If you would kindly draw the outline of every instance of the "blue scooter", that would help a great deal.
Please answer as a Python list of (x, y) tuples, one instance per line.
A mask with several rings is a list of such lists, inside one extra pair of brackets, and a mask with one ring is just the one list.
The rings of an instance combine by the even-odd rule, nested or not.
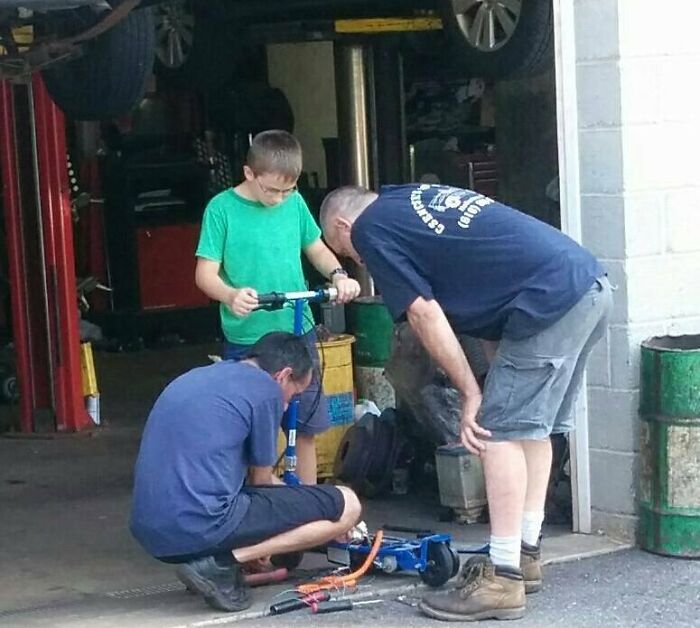
[[(337, 290), (333, 288), (321, 288), (316, 290), (291, 292), (279, 292), (267, 293), (258, 295), (259, 309), (272, 311), (281, 309), (286, 305), (292, 305), (294, 312), (293, 333), (298, 336), (303, 335), (304, 317), (304, 307), (306, 303), (317, 302), (328, 302), (337, 299)], [(297, 463), (296, 448), (296, 436), (299, 407), (299, 399), (295, 398), (290, 403), (285, 416), (285, 425), (287, 429), (287, 443), (285, 451), (283, 480), (287, 485), (294, 486), (301, 484), (300, 480), (296, 472)]]

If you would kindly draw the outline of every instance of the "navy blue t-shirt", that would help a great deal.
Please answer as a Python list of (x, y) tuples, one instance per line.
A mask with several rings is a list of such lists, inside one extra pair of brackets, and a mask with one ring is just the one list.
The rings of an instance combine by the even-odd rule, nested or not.
[(351, 234), (353, 245), (367, 266), (395, 320), (401, 320), (415, 298), (435, 299), (442, 307), (456, 332), (493, 340), (502, 338), (521, 339), (531, 336), (558, 321), (605, 272), (593, 255), (560, 231), (525, 214), (472, 191), (442, 185), (412, 184), (382, 187), (378, 198), (355, 221)]
[(284, 406), (281, 388), (268, 373), (247, 362), (224, 361), (188, 371), (169, 384), (157, 400), (147, 420), (137, 461), (130, 527), (133, 535), (150, 554), (156, 557), (174, 556), (202, 551), (218, 544), (235, 531), (249, 507), (249, 498), (240, 492), (246, 478), (248, 466), (272, 466), (276, 460), (276, 444)]

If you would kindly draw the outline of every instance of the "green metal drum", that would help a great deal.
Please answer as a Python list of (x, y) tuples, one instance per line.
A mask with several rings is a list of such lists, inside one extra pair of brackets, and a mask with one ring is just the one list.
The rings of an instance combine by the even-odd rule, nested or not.
[(393, 321), (380, 296), (358, 298), (346, 306), (346, 314), (348, 331), (357, 338), (352, 350), (356, 366), (379, 367), (384, 366), (390, 356), (393, 331)]
[(665, 555), (692, 558), (700, 558), (700, 335), (674, 337), (657, 337), (644, 342), (641, 351), (641, 388), (640, 392), (641, 436), (641, 462), (639, 496), (640, 516), (639, 526), (640, 544), (646, 550)]

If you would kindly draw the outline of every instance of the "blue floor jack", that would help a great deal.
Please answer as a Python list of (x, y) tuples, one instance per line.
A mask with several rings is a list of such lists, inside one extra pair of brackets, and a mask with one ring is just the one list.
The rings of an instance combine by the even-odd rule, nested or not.
[[(459, 555), (451, 546), (451, 535), (410, 529), (401, 527), (383, 526), (385, 533), (373, 564), (374, 570), (389, 574), (405, 571), (417, 572), (422, 581), (432, 587), (440, 587), (457, 574), (460, 567)], [(346, 565), (353, 569), (362, 564), (369, 553), (374, 540), (371, 535), (360, 541), (347, 543), (330, 543), (326, 551), (329, 562)], [(411, 532), (415, 534), (414, 538), (399, 537), (387, 534), (387, 532)]]

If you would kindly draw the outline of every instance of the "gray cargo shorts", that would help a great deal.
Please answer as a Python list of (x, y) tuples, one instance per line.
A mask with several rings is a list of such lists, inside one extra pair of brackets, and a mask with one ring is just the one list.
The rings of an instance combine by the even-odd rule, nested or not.
[(566, 433), (574, 430), (573, 407), (582, 382), (588, 356), (596, 342), (604, 335), (612, 305), (612, 288), (606, 276), (597, 279), (581, 299), (556, 323), (533, 336), (522, 340), (502, 339), (486, 379), (478, 423), (491, 432), (493, 441), (529, 440), (541, 440), (553, 433)]

